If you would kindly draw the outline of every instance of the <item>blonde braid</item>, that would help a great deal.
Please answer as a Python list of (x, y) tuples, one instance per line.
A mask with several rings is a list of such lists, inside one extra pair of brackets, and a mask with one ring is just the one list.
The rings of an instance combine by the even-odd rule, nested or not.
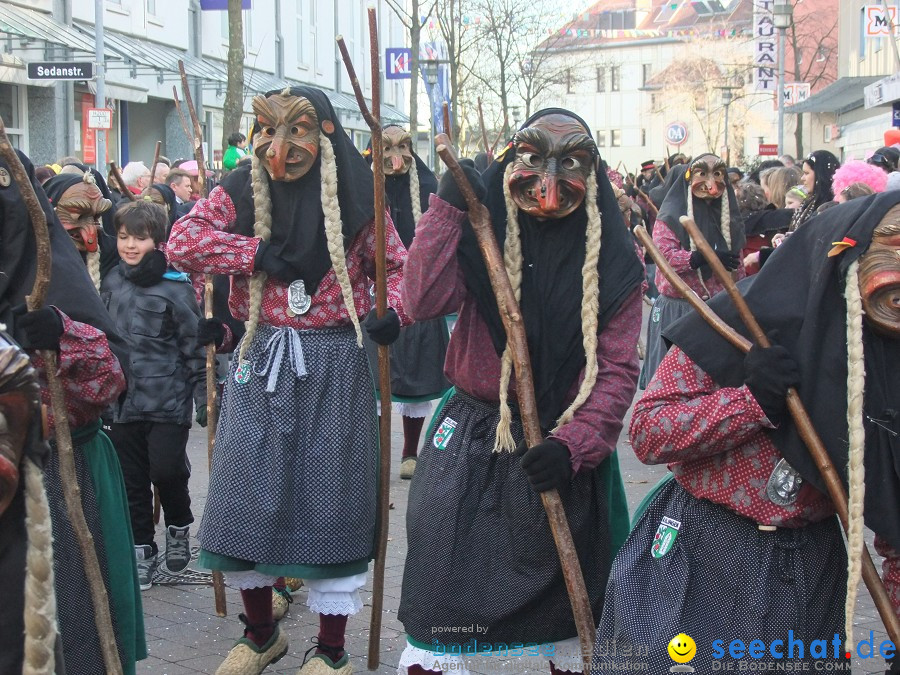
[(101, 280), (100, 277), (100, 255), (99, 251), (96, 251), (87, 253), (86, 260), (86, 264), (90, 278), (98, 292), (99, 292)]
[(574, 400), (558, 419), (554, 432), (573, 418), (575, 412), (589, 397), (596, 382), (598, 373), (597, 350), (597, 332), (599, 312), (599, 280), (598, 265), (601, 245), (602, 219), (597, 204), (597, 195), (598, 187), (595, 174), (592, 171), (587, 184), (586, 203), (588, 222), (586, 233), (586, 248), (585, 259), (582, 270), (583, 284), (583, 295), (581, 309), (582, 333), (586, 360), (584, 377)]
[[(504, 247), (504, 263), (516, 301), (520, 302), (521, 294), (522, 268), (522, 254), (518, 214), (518, 209), (512, 198), (509, 188), (509, 177), (513, 169), (512, 163), (506, 168), (503, 184), (507, 213), (506, 237)], [(501, 376), (499, 390), (499, 401), (500, 419), (496, 430), (494, 452), (511, 451), (515, 450), (515, 443), (511, 432), (512, 414), (508, 401), (508, 391), (513, 368), (512, 354), (508, 341), (501, 359)]]
[(417, 167), (414, 160), (409, 170), (411, 206), (415, 224), (417, 224), (422, 215), (420, 197), (420, 186)]
[(730, 251), (732, 247), (732, 239), (730, 227), (730, 203), (727, 188), (722, 201), (720, 224), (720, 229)]
[(24, 627), (25, 625), (23, 675), (35, 675), (55, 672), (55, 656), (54, 649), (57, 635), (56, 600), (54, 589), (52, 530), (49, 508), (41, 469), (27, 457), (23, 462), (25, 487), (26, 524), (28, 541), (26, 559)]
[(328, 249), (335, 275), (339, 283), (346, 308), (356, 333), (358, 347), (363, 346), (361, 329), (354, 302), (353, 291), (348, 273), (344, 248), (340, 207), (338, 196), (338, 182), (336, 161), (333, 147), (328, 137), (324, 134), (320, 134), (319, 142), (321, 158), (321, 196), (322, 208), (325, 218), (325, 230)]
[(863, 312), (858, 279), (858, 262), (854, 261), (850, 266), (846, 277), (845, 296), (847, 307), (847, 347), (848, 353), (847, 398), (847, 416), (849, 437), (848, 460), (848, 481), (849, 489), (847, 530), (846, 534), (848, 554), (848, 572), (845, 614), (846, 645), (853, 644), (853, 616), (860, 578), (863, 547), (863, 510), (865, 494), (865, 471), (864, 462), (865, 436), (863, 416), (865, 369), (862, 335)]
[[(272, 207), (267, 173), (254, 152), (251, 156), (251, 182), (255, 213), (254, 236), (261, 238), (264, 242), (269, 240), (271, 236), (272, 219), (271, 215)], [(238, 365), (242, 364), (246, 354), (255, 336), (260, 316), (264, 288), (268, 275), (264, 272), (260, 271), (253, 274), (249, 283), (249, 315), (245, 325), (246, 333), (241, 342), (238, 360)]]

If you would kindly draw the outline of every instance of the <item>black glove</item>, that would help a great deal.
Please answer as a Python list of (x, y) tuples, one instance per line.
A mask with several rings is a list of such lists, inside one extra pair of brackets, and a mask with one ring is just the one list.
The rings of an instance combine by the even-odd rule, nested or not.
[(783, 416), (786, 408), (786, 395), (789, 388), (800, 383), (799, 367), (786, 348), (777, 344), (778, 332), (773, 330), (767, 333), (771, 346), (765, 349), (754, 345), (744, 358), (745, 383), (771, 422), (778, 423)]
[(145, 255), (137, 265), (129, 269), (125, 275), (127, 279), (136, 285), (142, 287), (147, 287), (152, 286), (160, 282), (166, 272), (168, 267), (166, 258), (163, 252), (159, 250), (153, 250)]
[(197, 335), (197, 345), (204, 346), (214, 343), (217, 348), (221, 347), (226, 334), (224, 322), (216, 318), (207, 319), (203, 318), (198, 320)]
[[(715, 251), (716, 255), (727, 270), (732, 271), (738, 268), (741, 263), (739, 256), (728, 251)], [(691, 252), (690, 263), (691, 269), (698, 269), (702, 266), (707, 265), (707, 261), (699, 250)]]
[[(451, 172), (447, 169), (441, 177), (437, 191), (437, 196), (452, 206), (463, 211), (468, 211), (468, 206)], [(464, 158), (458, 161), (477, 198), (481, 201), (486, 194), (486, 189), (482, 179), (472, 160)]]
[(399, 317), (393, 308), (388, 308), (384, 316), (379, 319), (376, 315), (376, 309), (372, 309), (367, 316), (363, 323), (365, 329), (369, 338), (374, 342), (380, 345), (391, 345), (399, 336), (401, 327)]
[(195, 418), (200, 427), (207, 427), (208, 415), (207, 407), (206, 403), (198, 403), (195, 407), (196, 416)]
[(279, 257), (276, 252), (268, 242), (261, 242), (254, 257), (254, 270), (264, 272), (269, 276), (286, 283), (290, 283), (302, 277), (300, 272), (291, 264)]
[(539, 444), (528, 449), (524, 441), (519, 444), (515, 454), (521, 457), (521, 465), (534, 489), (539, 492), (544, 492), (553, 489), (558, 489), (566, 485), (570, 479), (572, 474), (571, 457), (567, 446), (558, 440), (551, 438), (547, 438)]
[(46, 307), (33, 311), (28, 312), (25, 304), (13, 308), (14, 321), (13, 336), (23, 349), (30, 350), (60, 350), (60, 338), (64, 329), (63, 321), (57, 312), (51, 307)]

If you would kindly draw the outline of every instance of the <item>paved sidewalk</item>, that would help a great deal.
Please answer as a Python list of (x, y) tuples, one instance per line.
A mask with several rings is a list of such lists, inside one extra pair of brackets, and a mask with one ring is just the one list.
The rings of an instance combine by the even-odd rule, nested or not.
[[(142, 594), (150, 657), (138, 664), (138, 672), (173, 675), (214, 672), (242, 630), (236, 615), (242, 610), (237, 592), (227, 591), (229, 617), (221, 619), (215, 615), (212, 588), (204, 586), (155, 586)], [(404, 645), (403, 630), (396, 617), (406, 549), (405, 520), (409, 481), (399, 480), (399, 456), (403, 438), (399, 419), (395, 414), (393, 422), (393, 458), (390, 498), (393, 504), (385, 581), (385, 598), (379, 673), (394, 674)], [(304, 651), (310, 647), (309, 639), (317, 634), (318, 620), (305, 606), (306, 592), (302, 588), (295, 596), (295, 601), (281, 625), (292, 641), (288, 655), (265, 672), (295, 674), (301, 665)], [(634, 509), (645, 494), (665, 472), (664, 468), (644, 466), (636, 460), (625, 437), (619, 443), (620, 459), (630, 510)], [(193, 467), (191, 490), (197, 528), (205, 503), (208, 480), (205, 430), (194, 429), (191, 433), (188, 449)], [(348, 621), (347, 642), (356, 672), (365, 671), (371, 598), (371, 583), (362, 595), (366, 607)], [(871, 600), (863, 587), (857, 608), (856, 621), (858, 637), (867, 638), (870, 629), (874, 631), (876, 646), (886, 638)], [(515, 663), (495, 658), (476, 657), (471, 660), (472, 675), (511, 675), (522, 672), (550, 672), (516, 667)], [(882, 673), (880, 660), (857, 661), (853, 673)], [(161, 526), (158, 531), (160, 546), (165, 545)]]

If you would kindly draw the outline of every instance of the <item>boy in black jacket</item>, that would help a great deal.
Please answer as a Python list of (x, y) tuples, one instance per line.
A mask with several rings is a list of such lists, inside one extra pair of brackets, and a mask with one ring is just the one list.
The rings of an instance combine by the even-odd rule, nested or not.
[(131, 353), (131, 374), (126, 395), (116, 404), (109, 434), (120, 458), (128, 496), (141, 589), (148, 590), (159, 561), (154, 536), (151, 483), (157, 486), (166, 524), (166, 549), (163, 562), (170, 573), (184, 570), (190, 561), (189, 526), (193, 521), (188, 485), (191, 467), (185, 450), (196, 402), (196, 422), (206, 425), (205, 355), (195, 339), (200, 312), (191, 282), (185, 274), (172, 271), (148, 275), (147, 269), (165, 269), (164, 256), (157, 248), (165, 239), (167, 220), (164, 208), (147, 200), (121, 206), (115, 217), (118, 251), (122, 261), (106, 276), (100, 289), (120, 333), (127, 337)]

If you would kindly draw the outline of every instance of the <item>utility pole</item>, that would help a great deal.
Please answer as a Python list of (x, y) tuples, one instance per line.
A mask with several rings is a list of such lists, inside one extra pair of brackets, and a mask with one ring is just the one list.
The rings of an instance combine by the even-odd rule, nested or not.
[[(105, 86), (104, 41), (104, 0), (95, 0), (95, 58), (97, 70), (96, 81), (95, 107), (106, 109)], [(95, 166), (102, 176), (106, 174), (106, 129), (95, 129), (96, 149)]]

